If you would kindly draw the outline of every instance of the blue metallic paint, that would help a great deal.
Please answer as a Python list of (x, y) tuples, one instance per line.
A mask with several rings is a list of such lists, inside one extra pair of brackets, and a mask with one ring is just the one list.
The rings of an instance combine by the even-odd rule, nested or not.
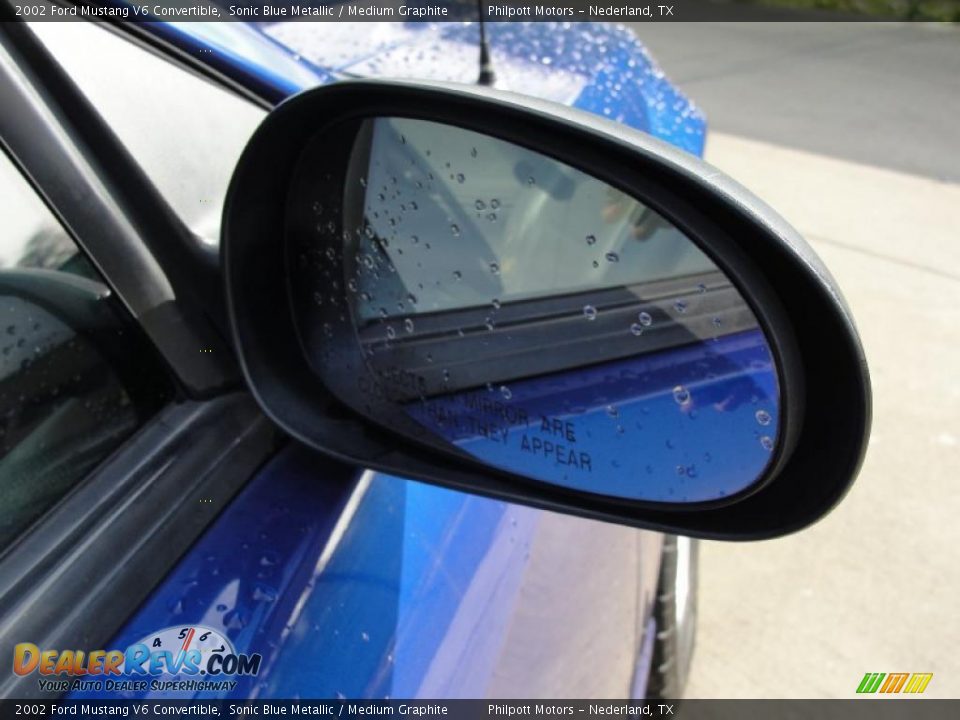
[[(241, 681), (230, 697), (476, 697), (485, 694), (513, 613), (533, 537), (543, 512), (381, 475), (355, 476), (339, 465), (293, 445), (279, 453), (232, 502), (108, 646), (119, 649), (162, 627), (200, 623), (226, 632), (239, 652), (261, 652), (265, 661), (259, 677)], [(649, 132), (700, 155), (703, 149), (704, 119), (696, 108), (673, 89), (636, 39), (625, 29), (599, 25), (501, 24), (491, 26), (493, 49), (588, 75), (588, 82), (574, 104)], [(336, 74), (295, 55), (257, 28), (230, 22), (216, 25), (151, 23), (147, 29), (168, 43), (201, 58), (222, 73), (276, 101), (303, 88), (332, 81)], [(474, 44), (475, 26), (450, 24), (441, 31), (451, 39)], [(645, 677), (645, 663), (636, 676)]]
[[(243, 678), (231, 693), (196, 693), (195, 697), (369, 698), (431, 696), (481, 696), (493, 670), (540, 512), (372, 473), (359, 478), (305, 448), (291, 446), (270, 462), (230, 505), (112, 641), (109, 648), (123, 649), (162, 627), (200, 624), (229, 636), (237, 651), (264, 655), (259, 676)], [(146, 698), (152, 693), (104, 693), (100, 697)], [(76, 698), (95, 696), (82, 691)]]
[[(522, 475), (579, 490), (630, 499), (663, 502), (706, 502), (740, 493), (759, 479), (770, 460), (778, 424), (778, 389), (774, 364), (762, 331), (756, 329), (676, 348), (510, 383), (508, 388), (481, 389), (438, 396), (409, 404), (406, 412), (427, 427), (483, 461)], [(550, 421), (561, 420), (568, 430), (557, 430)], [(757, 424), (757, 412), (766, 412), (765, 425)], [(682, 387), (686, 400), (678, 402), (674, 393)]]
[[(702, 155), (707, 127), (703, 113), (672, 85), (638, 39), (627, 28), (599, 23), (533, 23), (488, 23), (489, 40), (493, 54), (585, 77), (585, 85), (572, 105), (650, 133), (696, 155)], [(312, 60), (272, 38), (269, 24), (248, 25), (241, 23), (155, 23), (152, 31), (185, 51), (203, 59), (244, 84), (263, 88), (277, 101), (306, 87), (333, 82), (341, 72), (354, 72), (370, 53), (359, 53), (348, 62), (340, 58), (324, 63), (322, 47)], [(424, 76), (423, 66), (413, 67), (416, 55), (438, 39), (476, 48), (478, 36), (476, 23), (403, 23), (406, 28), (416, 29), (401, 44), (410, 51), (389, 66), (391, 74), (403, 73), (404, 58), (410, 58), (411, 72)], [(379, 48), (380, 52), (397, 49), (397, 42)], [(323, 22), (317, 28), (318, 35), (325, 31)], [(208, 57), (200, 52), (212, 51)]]

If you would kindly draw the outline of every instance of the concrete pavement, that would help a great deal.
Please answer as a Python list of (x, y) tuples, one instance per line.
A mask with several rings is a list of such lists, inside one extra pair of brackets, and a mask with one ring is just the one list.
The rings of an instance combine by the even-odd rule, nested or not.
[(960, 633), (957, 599), (960, 595), (960, 495), (956, 488), (960, 466), (960, 186), (714, 132), (708, 144), (707, 159), (763, 197), (809, 240), (836, 278), (852, 308), (866, 347), (874, 385), (874, 423), (869, 452), (858, 482), (841, 506), (813, 528), (788, 538), (753, 544), (704, 543), (701, 558), (700, 632), (689, 689), (689, 697), (852, 697), (864, 672), (934, 672), (926, 697), (960, 697), (960, 657), (953, 646)]
[(683, 23), (634, 23), (630, 25), (670, 78), (706, 111), (711, 129), (864, 163), (960, 182), (960, 133), (956, 132), (960, 109), (960, 27), (932, 24), (821, 22), (762, 23)]

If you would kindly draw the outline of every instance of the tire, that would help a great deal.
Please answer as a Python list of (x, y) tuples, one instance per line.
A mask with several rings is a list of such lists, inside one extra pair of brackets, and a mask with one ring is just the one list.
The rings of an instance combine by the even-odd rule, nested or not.
[(647, 686), (647, 695), (650, 700), (667, 699), (680, 699), (683, 695), (690, 669), (695, 641), (697, 618), (698, 570), (699, 544), (697, 540), (670, 535), (664, 538), (657, 598), (654, 610), (657, 632), (654, 644), (652, 663)]

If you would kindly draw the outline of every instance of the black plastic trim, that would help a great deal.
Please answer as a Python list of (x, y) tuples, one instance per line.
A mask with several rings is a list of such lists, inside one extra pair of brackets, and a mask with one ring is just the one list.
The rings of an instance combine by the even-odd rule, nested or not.
[[(28, 640), (43, 647), (92, 648), (103, 646), (276, 447), (276, 430), (246, 394), (234, 394), (201, 403), (189, 402), (168, 406), (96, 471), (48, 512), (0, 557), (0, 653), (11, 658), (14, 644)], [(0, 697), (38, 698), (41, 694), (34, 677), (0, 676)]]
[[(636, 340), (623, 331), (641, 310), (650, 313), (654, 325), (645, 332), (645, 352), (653, 352), (756, 328), (756, 320), (740, 296), (719, 270), (684, 278), (646, 283), (642, 288), (624, 287), (506, 303), (498, 310), (496, 327), (488, 329), (484, 322), (489, 314), (488, 306), (392, 317), (389, 324), (397, 327), (397, 337), (387, 344), (382, 324), (374, 319), (357, 328), (360, 342), (369, 353), (369, 366), (376, 373), (399, 367), (424, 381), (421, 388), (391, 388), (393, 401), (410, 400), (474, 388), (487, 384), (548, 374), (636, 355)], [(665, 310), (677, 300), (696, 295), (706, 299), (710, 312), (690, 312), (681, 319), (672, 317)], [(511, 335), (515, 348), (509, 353), (485, 341), (501, 334)], [(587, 331), (583, 331), (583, 308), (587, 303), (596, 309), (596, 317)], [(415, 320), (414, 332), (402, 331), (405, 317)], [(446, 344), (456, 338), (455, 353), (446, 353)], [(713, 318), (722, 318), (722, 334), (713, 326)], [(443, 375), (446, 370), (459, 379), (452, 381)], [(695, 288), (702, 283), (703, 295)]]
[(201, 399), (238, 385), (239, 375), (226, 338), (226, 321), (216, 256), (205, 250), (175, 214), (107, 124), (28, 27), (22, 22), (1, 22), (0, 27), (0, 95), (4, 109), (0, 116), (0, 147), (8, 153), (57, 218), (93, 262), (160, 351), (189, 396)]

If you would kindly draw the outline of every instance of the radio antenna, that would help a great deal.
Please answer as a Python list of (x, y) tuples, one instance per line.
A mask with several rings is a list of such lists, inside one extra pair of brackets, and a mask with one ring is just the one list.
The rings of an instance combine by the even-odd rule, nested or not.
[(490, 57), (489, 45), (487, 40), (484, 13), (483, 0), (477, 0), (478, 18), (480, 41), (480, 69), (477, 84), (484, 86), (492, 86), (496, 79)]

